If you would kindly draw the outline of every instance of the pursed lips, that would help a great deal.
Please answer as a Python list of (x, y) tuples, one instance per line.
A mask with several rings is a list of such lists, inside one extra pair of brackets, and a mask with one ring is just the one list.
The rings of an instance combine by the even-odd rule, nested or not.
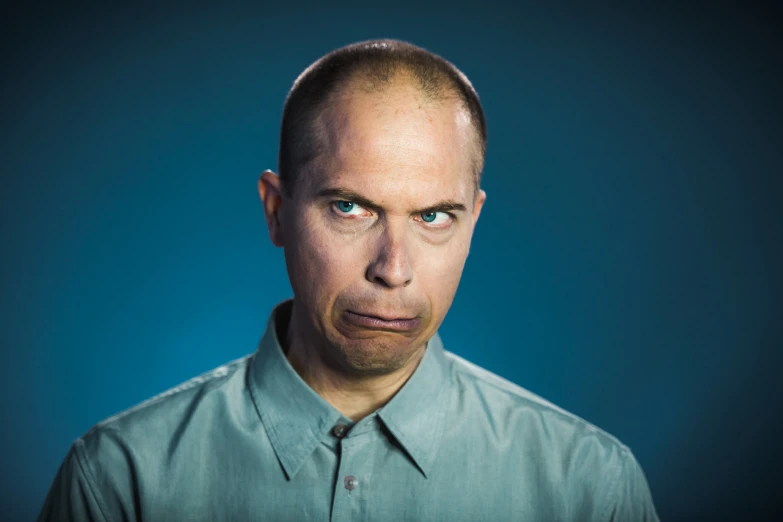
[(389, 318), (389, 315), (363, 312), (355, 312), (350, 310), (346, 310), (344, 315), (347, 320), (355, 325), (364, 327), (400, 331), (407, 331), (416, 328), (420, 322), (420, 318), (416, 317), (407, 318), (403, 317)]

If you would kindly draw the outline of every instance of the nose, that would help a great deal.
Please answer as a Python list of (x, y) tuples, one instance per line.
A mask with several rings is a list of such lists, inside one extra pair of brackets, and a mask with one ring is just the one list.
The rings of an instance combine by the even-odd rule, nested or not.
[(410, 262), (408, 249), (405, 236), (404, 226), (396, 227), (388, 224), (379, 239), (377, 253), (367, 268), (366, 277), (370, 282), (389, 288), (407, 287), (412, 281), (413, 271)]

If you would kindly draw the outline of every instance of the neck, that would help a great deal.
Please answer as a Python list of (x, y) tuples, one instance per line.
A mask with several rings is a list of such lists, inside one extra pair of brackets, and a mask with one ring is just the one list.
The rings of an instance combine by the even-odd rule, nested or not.
[(286, 357), (294, 369), (311, 388), (342, 414), (353, 421), (358, 421), (385, 405), (401, 388), (414, 372), (424, 354), (426, 343), (414, 352), (410, 358), (401, 368), (385, 374), (361, 375), (342, 370), (338, 365), (329, 363), (325, 355), (322, 343), (308, 339), (302, 328), (298, 327), (296, 317), (292, 311), (286, 334), (281, 339)]

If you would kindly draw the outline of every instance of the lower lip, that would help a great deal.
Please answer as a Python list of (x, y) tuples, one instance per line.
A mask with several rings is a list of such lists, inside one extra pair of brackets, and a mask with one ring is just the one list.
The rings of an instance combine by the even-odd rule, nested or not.
[(363, 315), (350, 311), (345, 311), (344, 316), (347, 321), (357, 326), (366, 328), (388, 330), (405, 332), (413, 330), (419, 326), (420, 322), (420, 318), (386, 320), (375, 317)]

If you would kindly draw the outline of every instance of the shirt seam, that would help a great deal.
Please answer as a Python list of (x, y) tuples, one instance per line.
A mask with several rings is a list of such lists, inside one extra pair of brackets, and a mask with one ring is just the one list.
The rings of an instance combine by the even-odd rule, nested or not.
[(573, 422), (574, 421), (607, 437), (621, 448), (625, 448), (624, 444), (612, 434), (595, 425), (575, 414), (567, 411), (541, 397), (540, 398), (544, 403), (542, 404), (515, 393), (484, 378), (482, 376), (476, 375), (454, 364), (454, 371), (466, 377), (474, 379), (491, 387), (497, 391), (503, 392), (530, 405), (540, 407), (544, 412), (548, 412)]
[(625, 448), (621, 448), (622, 453), (621, 458), (618, 464), (618, 469), (607, 493), (607, 498), (605, 506), (600, 519), (609, 521), (612, 507), (616, 504), (618, 499), (617, 497), (623, 469), (624, 469), (624, 465), (628, 457), (628, 452)]
[(197, 387), (210, 385), (219, 379), (223, 379), (228, 378), (241, 369), (242, 363), (246, 361), (251, 355), (245, 355), (243, 357), (233, 360), (187, 380), (145, 400), (129, 408), (108, 417), (91, 428), (86, 435), (102, 427), (110, 428), (115, 422), (133, 413), (148, 407), (153, 406), (166, 399), (172, 398)]
[(95, 500), (101, 515), (104, 521), (108, 522), (111, 520), (107, 515), (107, 509), (103, 500), (96, 489), (91, 482), (95, 482), (94, 474), (92, 470), (85, 450), (84, 449), (84, 438), (80, 438), (76, 440), (74, 455), (75, 455), (77, 464), (84, 477), (90, 493)]

